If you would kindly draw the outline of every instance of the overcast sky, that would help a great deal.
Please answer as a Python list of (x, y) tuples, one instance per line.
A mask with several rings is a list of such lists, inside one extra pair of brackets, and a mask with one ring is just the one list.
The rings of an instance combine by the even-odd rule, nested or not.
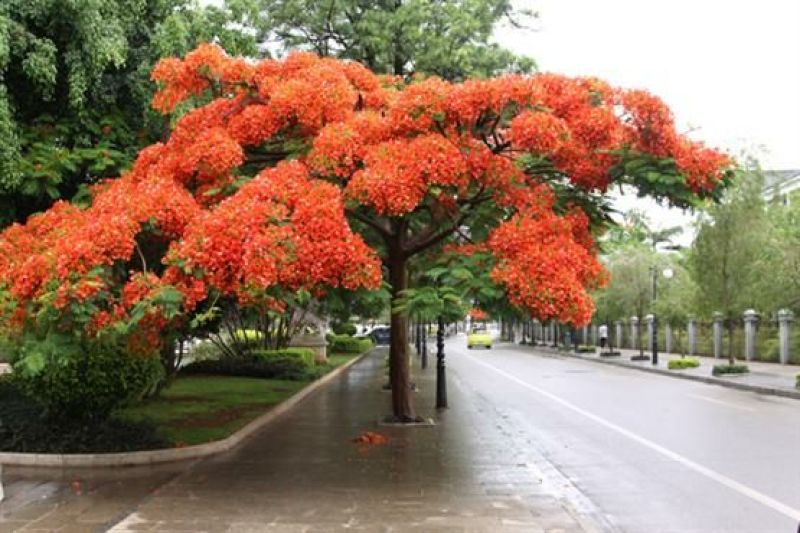
[[(532, 8), (540, 14), (534, 32), (505, 28), (495, 34), (498, 42), (514, 51), (532, 56), (541, 70), (576, 75), (594, 75), (619, 86), (644, 88), (662, 97), (673, 110), (680, 130), (691, 131), (692, 137), (736, 154), (744, 148), (757, 155), (766, 169), (800, 168), (800, 0), (522, 0), (516, 4)], [(625, 199), (617, 204), (621, 209), (636, 205), (647, 207), (658, 224), (663, 226), (671, 222), (688, 223), (689, 218)]]

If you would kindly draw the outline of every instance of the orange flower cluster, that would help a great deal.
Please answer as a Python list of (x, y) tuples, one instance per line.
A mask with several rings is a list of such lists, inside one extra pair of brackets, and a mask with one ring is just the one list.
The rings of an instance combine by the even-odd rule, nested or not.
[(345, 218), (341, 194), (338, 188), (328, 183), (309, 179), (306, 168), (301, 163), (291, 162), (264, 171), (219, 205), (195, 218), (181, 241), (174, 244), (167, 257), (170, 279), (187, 281), (201, 275), (205, 283), (224, 294), (234, 295), (247, 302), (276, 296), (275, 289), (294, 291), (301, 288), (315, 290), (325, 286), (353, 289), (363, 286), (377, 288), (381, 280), (380, 263), (375, 254), (360, 237), (352, 233)]
[(465, 191), (470, 183), (465, 157), (458, 147), (440, 135), (430, 134), (406, 140), (397, 139), (372, 146), (364, 155), (364, 169), (355, 172), (347, 187), (347, 193), (351, 197), (373, 206), (378, 212), (391, 215), (401, 215), (413, 211), (419, 204), (431, 186), (450, 186), (459, 191)]
[(26, 225), (14, 225), (0, 235), (0, 293), (16, 304), (16, 309), (30, 317), (36, 316), (42, 307), (50, 305), (63, 314), (66, 323), (71, 323), (75, 312), (71, 303), (90, 309), (93, 314), (86, 326), (88, 331), (94, 333), (118, 320), (123, 320), (142, 295), (142, 281), (146, 279), (149, 286), (161, 286), (154, 275), (135, 274), (127, 281), (126, 269), (148, 269), (142, 262), (140, 243), (148, 240), (167, 241), (180, 237), (188, 222), (199, 212), (199, 208), (189, 192), (171, 180), (155, 181), (136, 181), (129, 175), (96, 187), (93, 205), (84, 211), (61, 202), (43, 214), (32, 217)]
[[(119, 321), (130, 320), (134, 306), (156, 300), (165, 287), (181, 291), (183, 312), (189, 313), (215, 289), (252, 303), (260, 298), (280, 308), (280, 302), (267, 293), (276, 287), (294, 290), (304, 287), (317, 293), (328, 286), (375, 287), (381, 279), (377, 255), (346, 226), (341, 193), (335, 186), (310, 179), (302, 163), (284, 165), (260, 175), (227, 200), (246, 157), (246, 148), (268, 142), (276, 134), (301, 139), (315, 135), (324, 125), (352, 118), (358, 109), (385, 105), (388, 95), (378, 78), (362, 66), (295, 53), (284, 62), (264, 61), (257, 64), (229, 57), (215, 45), (203, 45), (183, 58), (161, 60), (152, 77), (162, 85), (153, 102), (155, 108), (166, 112), (192, 97), (215, 91), (218, 98), (179, 117), (169, 140), (142, 149), (129, 174), (94, 187), (91, 207), (82, 210), (62, 202), (23, 225), (13, 226), (0, 235), (0, 319), (23, 327), (25, 317), (34, 317), (44, 305), (61, 311), (65, 327), (79, 328), (73, 304), (79, 304), (86, 333), (93, 335)], [(157, 349), (159, 332), (169, 325), (154, 305), (148, 305), (146, 317), (140, 318), (130, 348), (140, 353)]]
[(474, 308), (469, 311), (469, 317), (474, 321), (482, 321), (488, 319), (488, 313), (481, 309)]
[(588, 232), (588, 221), (582, 212), (575, 211), (566, 217), (559, 217), (551, 213), (540, 212), (533, 217), (523, 211), (493, 231), (488, 241), (489, 247), (496, 259), (497, 263), (491, 273), (492, 280), (507, 287), (509, 302), (525, 310), (533, 316), (542, 320), (556, 318), (561, 321), (577, 324), (584, 324), (590, 321), (594, 310), (593, 301), (586, 291), (602, 285), (606, 282), (605, 273), (594, 252), (592, 239)]
[(382, 434), (368, 431), (363, 433), (357, 437), (353, 438), (352, 441), (357, 444), (374, 445), (384, 445), (389, 443), (389, 438)]

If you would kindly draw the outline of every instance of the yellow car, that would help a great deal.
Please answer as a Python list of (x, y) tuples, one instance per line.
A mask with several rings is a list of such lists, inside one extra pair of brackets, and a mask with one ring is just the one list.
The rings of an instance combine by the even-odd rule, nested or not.
[(484, 347), (491, 350), (492, 344), (492, 338), (488, 331), (484, 328), (473, 328), (467, 337), (467, 344), (468, 350), (478, 346)]

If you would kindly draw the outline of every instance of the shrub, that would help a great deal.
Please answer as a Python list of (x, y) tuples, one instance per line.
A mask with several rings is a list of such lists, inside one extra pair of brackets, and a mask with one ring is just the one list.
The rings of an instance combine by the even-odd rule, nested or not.
[[(231, 342), (227, 344), (238, 352), (241, 351), (243, 356), (246, 353), (263, 348), (264, 344), (264, 335), (261, 331), (250, 329), (237, 329), (234, 333), (235, 342), (231, 338)], [(223, 335), (223, 338), (228, 338), (227, 335)]]
[(800, 374), (799, 372), (796, 376), (796, 388), (800, 389)]
[(223, 357), (223, 354), (220, 349), (216, 345), (209, 341), (205, 341), (192, 348), (190, 355), (191, 359), (195, 361), (201, 360), (216, 359)]
[(748, 373), (749, 369), (747, 365), (715, 365), (712, 370), (712, 375), (716, 376), (728, 374), (741, 374)]
[(579, 353), (596, 353), (596, 347), (591, 345), (582, 345), (577, 347), (576, 352)]
[(44, 406), (26, 395), (12, 379), (0, 379), (0, 451), (38, 453), (73, 453), (118, 452), (172, 447), (171, 443), (159, 436), (154, 426), (148, 423), (127, 421), (111, 418), (103, 420), (76, 420), (64, 418), (58, 419), (48, 417)]
[[(51, 342), (38, 344), (28, 342), (25, 347), (27, 365), (15, 364), (14, 381), (27, 396), (37, 399), (50, 419), (93, 420), (105, 420), (112, 411), (155, 392), (165, 376), (163, 366), (158, 356), (142, 357), (129, 355), (120, 344), (91, 342), (55, 345)], [(38, 355), (38, 365), (31, 368), (30, 358)], [(62, 350), (60, 358), (46, 352), (48, 350)]]
[(371, 338), (355, 338), (348, 335), (335, 335), (330, 338), (328, 349), (330, 353), (358, 354), (368, 350), (373, 346)]
[(279, 350), (257, 350), (248, 356), (240, 358), (225, 358), (194, 361), (182, 369), (181, 373), (185, 375), (197, 374), (202, 375), (221, 375), (275, 379), (300, 380), (312, 379), (315, 375), (313, 371), (314, 354), (311, 350), (304, 348), (288, 348)]
[(254, 351), (253, 354), (256, 358), (269, 361), (278, 358), (292, 358), (300, 360), (305, 366), (310, 367), (315, 364), (315, 352), (309, 348), (297, 347), (288, 347), (286, 348), (271, 350), (264, 349)]
[(332, 327), (333, 331), (336, 335), (343, 335), (352, 336), (357, 333), (357, 327), (353, 323), (349, 322), (344, 322), (342, 323), (334, 323)]
[(691, 357), (681, 358), (670, 359), (668, 363), (668, 368), (671, 370), (675, 369), (679, 369), (695, 368), (700, 366), (700, 362), (697, 358)]

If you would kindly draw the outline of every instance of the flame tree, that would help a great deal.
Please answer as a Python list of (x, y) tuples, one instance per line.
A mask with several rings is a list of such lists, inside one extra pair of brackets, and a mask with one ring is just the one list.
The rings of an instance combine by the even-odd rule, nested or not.
[[(614, 183), (636, 185), (641, 192), (682, 205), (718, 195), (731, 163), (727, 157), (677, 133), (668, 107), (647, 92), (617, 89), (597, 79), (541, 74), (449, 83), (434, 77), (404, 85), (398, 78), (376, 76), (359, 64), (299, 53), (280, 61), (251, 62), (226, 56), (219, 48), (206, 44), (183, 58), (162, 59), (152, 76), (161, 85), (152, 105), (165, 114), (191, 102), (196, 107), (178, 119), (168, 141), (144, 148), (130, 172), (95, 189), (93, 205), (84, 211), (63, 203), (0, 237), (0, 297), (6, 320), (24, 328), (44, 305), (57, 309), (60, 328), (74, 324), (73, 303), (78, 302), (90, 336), (122, 322), (134, 325), (132, 339), (157, 344), (158, 333), (220, 294), (235, 298), (242, 305), (281, 309), (284, 292), (304, 288), (319, 292), (330, 286), (376, 287), (380, 279), (377, 257), (382, 261), (395, 299), (408, 287), (409, 267), (421, 254), (439, 253), (445, 244), (462, 244), (456, 251), (488, 254), (491, 280), (505, 289), (509, 302), (538, 318), (581, 324), (590, 320), (594, 308), (587, 292), (606, 281), (590, 231), (589, 209)], [(399, 422), (416, 419), (409, 391), (408, 316), (397, 308), (391, 315), (392, 335), (390, 351), (393, 414)], [(165, 314), (164, 295), (178, 296), (179, 309)]]

